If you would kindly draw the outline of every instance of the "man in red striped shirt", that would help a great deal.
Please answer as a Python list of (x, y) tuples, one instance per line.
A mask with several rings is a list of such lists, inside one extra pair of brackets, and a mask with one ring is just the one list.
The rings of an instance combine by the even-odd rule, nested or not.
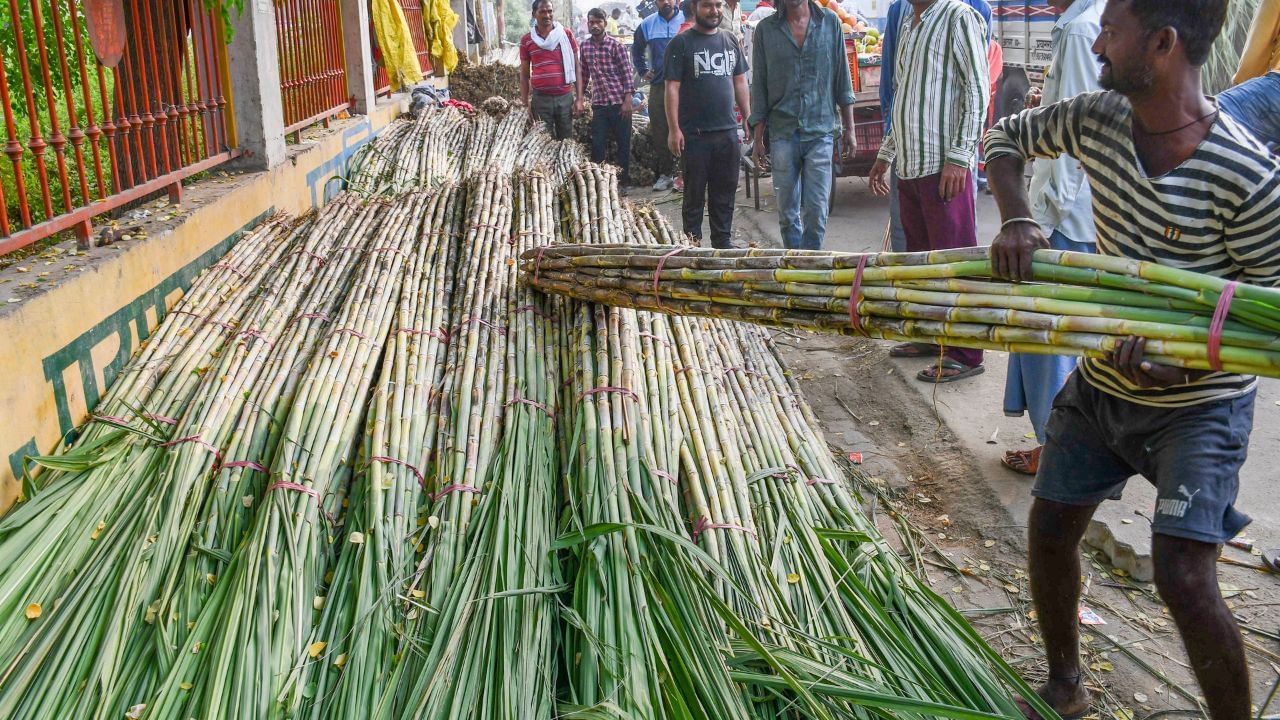
[(577, 66), (578, 48), (571, 34), (555, 19), (552, 0), (534, 0), (532, 8), (536, 26), (521, 38), (519, 51), (521, 62), (521, 102), (528, 106), (532, 120), (543, 122), (552, 136), (560, 141), (572, 136), (572, 118), (582, 112), (583, 82)]

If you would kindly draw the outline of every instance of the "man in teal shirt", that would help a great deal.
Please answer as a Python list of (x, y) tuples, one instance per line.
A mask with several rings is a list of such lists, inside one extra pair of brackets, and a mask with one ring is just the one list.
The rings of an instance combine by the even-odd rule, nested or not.
[(782, 0), (778, 12), (761, 21), (753, 34), (753, 81), (750, 95), (753, 112), (748, 120), (754, 135), (753, 155), (758, 162), (763, 156), (765, 126), (767, 121), (779, 222), (785, 248), (820, 250), (828, 214), (828, 194), (832, 180), (834, 142), (839, 133), (842, 156), (853, 153), (853, 90), (840, 21), (835, 13), (809, 0)]

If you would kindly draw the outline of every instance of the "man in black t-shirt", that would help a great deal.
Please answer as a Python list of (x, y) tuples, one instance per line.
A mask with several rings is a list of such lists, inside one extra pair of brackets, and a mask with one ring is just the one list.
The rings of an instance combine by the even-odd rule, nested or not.
[(685, 184), (683, 203), (683, 232), (700, 243), (702, 238), (702, 216), (706, 204), (710, 215), (711, 243), (714, 248), (729, 248), (740, 157), (739, 123), (734, 112), (735, 97), (743, 118), (750, 114), (749, 90), (745, 75), (748, 65), (739, 43), (731, 34), (719, 31), (724, 9), (724, 0), (694, 0), (694, 26), (669, 41), (665, 56), (665, 98), (669, 132), (668, 141), (672, 153), (683, 159)]

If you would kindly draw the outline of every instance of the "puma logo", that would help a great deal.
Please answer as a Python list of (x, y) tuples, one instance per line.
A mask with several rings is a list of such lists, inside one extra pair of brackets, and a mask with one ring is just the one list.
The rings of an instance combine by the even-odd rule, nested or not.
[(1166, 515), (1180, 518), (1184, 517), (1195, 497), (1204, 488), (1198, 488), (1193, 492), (1189, 490), (1183, 485), (1179, 485), (1176, 492), (1186, 498), (1185, 500), (1172, 498), (1158, 499), (1156, 510), (1157, 514)]

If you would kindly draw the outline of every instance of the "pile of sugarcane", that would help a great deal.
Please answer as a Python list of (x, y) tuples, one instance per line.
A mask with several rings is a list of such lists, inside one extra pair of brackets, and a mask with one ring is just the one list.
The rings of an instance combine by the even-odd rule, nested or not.
[(1011, 694), (1030, 692), (972, 629), (915, 575), (864, 514), (822, 439), (816, 420), (763, 330), (747, 324), (642, 311), (545, 295), (517, 281), (518, 257), (553, 256), (566, 241), (670, 251), (676, 233), (654, 210), (621, 203), (613, 169), (580, 164), (581, 151), (515, 119), (439, 110), (389, 128), (363, 155), (346, 192), (308, 218), (269, 220), (202, 275), (139, 351), (68, 448), (28, 460), (23, 500), (0, 525), (0, 716), (16, 718), (380, 718), (712, 718), (1017, 717)]
[(1243, 283), (1228, 285), (1226, 280), (1157, 264), (1113, 257), (1048, 250), (1035, 251), (1032, 282), (1014, 283), (993, 277), (985, 247), (922, 253), (858, 254), (760, 249), (730, 250), (612, 245), (563, 245), (523, 256), (525, 275), (537, 289), (581, 299), (637, 308), (879, 338), (1031, 353), (1104, 357), (1129, 336), (1147, 337), (1146, 355), (1154, 361), (1194, 369), (1211, 369), (1215, 352), (1222, 371), (1280, 377), (1280, 290)]

